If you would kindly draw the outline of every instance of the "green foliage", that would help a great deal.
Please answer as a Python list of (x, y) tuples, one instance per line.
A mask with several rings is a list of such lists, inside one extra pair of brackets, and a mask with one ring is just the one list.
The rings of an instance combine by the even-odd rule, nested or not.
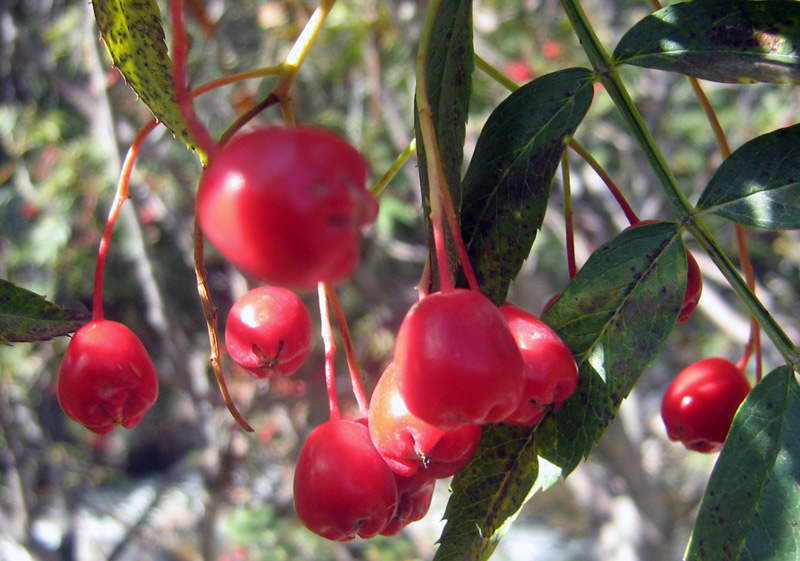
[(700, 2), (685, 2), (666, 7), (646, 17), (625, 34), (616, 47), (613, 57), (617, 62), (681, 73), (713, 81), (736, 83), (764, 82), (779, 83), (800, 83), (800, 4), (793, 1), (776, 0), (732, 2), (728, 0), (707, 0)]
[(712, 212), (735, 222), (748, 226), (770, 229), (800, 229), (800, 125), (793, 125), (758, 137), (748, 142), (735, 151), (717, 170), (697, 204), (697, 208), (706, 212)]
[(800, 464), (797, 457), (797, 444), (800, 438), (800, 387), (791, 368), (781, 367), (769, 374), (754, 388), (737, 413), (725, 446), (718, 459), (710, 478), (686, 555), (687, 561), (752, 561), (796, 559), (800, 551), (795, 530), (799, 513), (800, 493), (797, 483), (800, 478)]
[(545, 215), (552, 179), (569, 138), (575, 131), (591, 105), (593, 89), (593, 74), (586, 69), (574, 68), (554, 72), (531, 81), (508, 96), (491, 114), (479, 137), (475, 151), (464, 179), (464, 197), (461, 219), (462, 234), (483, 292), (498, 305), (504, 301), (511, 282), (517, 275), (531, 248)]
[(0, 342), (23, 342), (44, 341), (73, 332), (89, 319), (89, 315), (84, 312), (67, 309), (49, 302), (42, 296), (17, 286), (0, 278)]

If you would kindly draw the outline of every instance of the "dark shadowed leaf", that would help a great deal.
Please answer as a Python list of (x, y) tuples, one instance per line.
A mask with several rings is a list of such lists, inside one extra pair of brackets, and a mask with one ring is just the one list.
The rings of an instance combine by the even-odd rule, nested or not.
[(674, 324), (682, 302), (687, 269), (685, 251), (673, 223), (662, 222), (628, 229), (595, 252), (544, 318), (555, 328), (573, 350), (581, 372), (581, 383), (576, 393), (558, 413), (547, 419), (535, 434), (531, 429), (499, 424), (485, 427), (478, 452), (474, 460), (452, 480), (453, 493), (445, 513), (447, 521), (435, 561), (483, 561), (490, 556), (496, 545), (523, 505), (536, 491), (547, 488), (572, 469), (590, 451), (643, 370), (656, 355)]
[(544, 217), (552, 180), (567, 140), (575, 131), (591, 104), (593, 93), (593, 73), (580, 67), (554, 72), (531, 81), (508, 96), (492, 113), (482, 131), (463, 182), (462, 233), (483, 291), (498, 305), (504, 300), (510, 283), (517, 275), (530, 250)]
[(687, 552), (687, 561), (753, 561), (798, 559), (800, 555), (800, 388), (790, 367), (781, 367), (769, 374), (754, 388), (737, 413), (725, 445), (712, 472), (698, 515)]
[(698, 201), (697, 209), (717, 214), (738, 223), (754, 227), (772, 229), (800, 229), (800, 125), (794, 125), (758, 137), (746, 143), (730, 155), (718, 169)]
[(204, 156), (192, 138), (179, 109), (172, 80), (171, 65), (164, 36), (159, 8), (156, 0), (144, 0), (136, 2), (121, 0), (96, 0), (92, 3), (97, 24), (114, 63), (130, 86), (147, 106), (156, 118), (191, 149)]
[(88, 313), (67, 309), (49, 302), (44, 297), (23, 288), (19, 287), (8, 281), (0, 279), (0, 342), (25, 342), (44, 341), (76, 331), (79, 327), (88, 321), (90, 317)]
[(543, 317), (572, 349), (580, 371), (580, 383), (575, 393), (556, 414), (545, 420), (539, 430), (538, 440), (539, 454), (559, 467), (565, 475), (572, 471), (599, 439), (639, 377), (661, 349), (674, 324), (683, 301), (687, 271), (685, 250), (673, 223), (659, 222), (627, 229), (595, 252)]
[(800, 83), (800, 3), (794, 1), (774, 0), (754, 1), (706, 0), (675, 4), (657, 11), (639, 22), (622, 37), (614, 52), (614, 59), (623, 63), (676, 72), (714, 81), (736, 83), (766, 82), (779, 83)]

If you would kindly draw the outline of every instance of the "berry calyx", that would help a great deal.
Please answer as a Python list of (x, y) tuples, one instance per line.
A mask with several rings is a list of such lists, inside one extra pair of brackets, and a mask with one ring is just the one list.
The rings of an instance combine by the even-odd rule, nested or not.
[(661, 414), (670, 440), (682, 442), (687, 449), (702, 452), (714, 452), (720, 450), (725, 440), (737, 409), (750, 391), (750, 384), (740, 369), (727, 359), (714, 357), (697, 361), (680, 372), (669, 386), (662, 399)]
[(297, 514), (306, 527), (321, 536), (331, 540), (346, 541), (359, 536), (367, 539), (381, 532), (395, 516), (398, 502), (398, 494), (395, 476), (372, 445), (367, 427), (361, 422), (338, 419), (327, 421), (313, 430), (305, 442), (298, 458), (294, 478), (294, 503)]
[(466, 465), (474, 455), (480, 439), (481, 429), (480, 425), (466, 425), (451, 431), (442, 430), (418, 418), (408, 410), (397, 384), (397, 369), (391, 363), (382, 374), (372, 394), (369, 409), (369, 432), (374, 446), (391, 470), (400, 476), (409, 477), (419, 473), (431, 478), (441, 478), (453, 475)]
[(315, 127), (268, 127), (243, 134), (233, 139), (215, 154), (201, 179), (197, 199), (199, 223), (203, 232), (225, 257), (246, 272), (269, 283), (297, 289), (311, 289), (319, 282), (336, 282), (347, 278), (358, 264), (360, 229), (374, 220), (377, 212), (377, 202), (365, 187), (367, 168), (364, 160), (357, 150), (332, 132)]
[(96, 320), (83, 325), (73, 336), (62, 360), (58, 376), (57, 389), (58, 400), (66, 414), (92, 431), (101, 434), (111, 432), (117, 424), (127, 428), (135, 427), (158, 397), (158, 378), (152, 362), (144, 346), (136, 335), (123, 324), (108, 320)]
[(465, 425), (499, 422), (513, 412), (519, 404), (523, 383), (521, 354), (502, 315), (494, 304), (477, 290), (456, 289), (430, 294), (414, 304), (405, 317), (398, 332), (394, 353), (394, 360), (400, 392), (410, 412), (424, 421), (444, 430), (452, 430)]
[(502, 422), (526, 426), (533, 426), (541, 420), (545, 412), (545, 406), (553, 403), (557, 407), (575, 391), (579, 377), (578, 369), (571, 351), (561, 338), (545, 323), (532, 314), (507, 303), (499, 308), (521, 352), (524, 365), (524, 386), (521, 403), (517, 409)]
[(234, 361), (258, 377), (263, 378), (277, 372), (287, 375), (292, 374), (298, 370), (307, 357), (311, 349), (312, 325), (310, 316), (305, 305), (298, 295), (287, 289), (275, 286), (263, 286), (251, 290), (237, 300), (231, 308), (226, 322), (225, 339), (226, 348)]
[(380, 534), (386, 536), (396, 535), (400, 530), (412, 522), (419, 520), (424, 517), (429, 510), (435, 486), (435, 479), (421, 472), (411, 477), (404, 477), (397, 475), (395, 479), (398, 491), (398, 503), (397, 510), (394, 516)]

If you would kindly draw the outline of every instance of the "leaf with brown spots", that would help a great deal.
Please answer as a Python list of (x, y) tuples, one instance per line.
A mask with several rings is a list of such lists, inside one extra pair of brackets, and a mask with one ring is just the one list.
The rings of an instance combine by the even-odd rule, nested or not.
[(89, 320), (89, 313), (67, 309), (49, 302), (42, 296), (23, 288), (19, 287), (8, 281), (0, 279), (0, 342), (25, 342), (44, 341), (73, 332)]

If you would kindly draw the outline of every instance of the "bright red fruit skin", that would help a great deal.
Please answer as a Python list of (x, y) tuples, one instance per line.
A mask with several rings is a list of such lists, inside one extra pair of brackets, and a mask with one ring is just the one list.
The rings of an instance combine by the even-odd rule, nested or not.
[(669, 438), (674, 441), (681, 441), (687, 449), (702, 452), (714, 452), (721, 449), (731, 425), (735, 412), (750, 390), (750, 384), (742, 372), (731, 362), (722, 358), (706, 358), (692, 364), (679, 373), (671, 383), (662, 399), (661, 413)]
[(523, 386), (522, 357), (505, 321), (496, 306), (477, 290), (456, 289), (426, 296), (414, 305), (405, 316), (398, 333), (394, 353), (394, 360), (401, 394), (409, 410), (422, 420), (444, 430), (453, 430), (465, 425), (500, 422), (518, 407)]
[(299, 296), (290, 290), (275, 286), (263, 286), (251, 290), (237, 300), (231, 308), (226, 322), (225, 339), (226, 348), (233, 360), (259, 378), (263, 378), (277, 372), (287, 375), (292, 374), (298, 370), (307, 357), (311, 349), (312, 325), (308, 310)]
[(697, 306), (702, 292), (703, 284), (701, 271), (697, 262), (691, 253), (686, 251), (687, 261), (687, 281), (683, 304), (676, 322), (681, 323), (685, 322), (690, 318)]
[(524, 364), (524, 388), (522, 392), (522, 400), (518, 408), (502, 422), (524, 426), (532, 426), (538, 423), (544, 415), (546, 404), (560, 404), (572, 394), (577, 386), (579, 377), (578, 369), (571, 351), (559, 336), (545, 323), (532, 314), (507, 303), (499, 309), (505, 320), (520, 349)]
[(303, 290), (312, 288), (320, 281), (336, 282), (347, 278), (358, 264), (360, 228), (374, 221), (378, 203), (366, 189), (367, 167), (363, 158), (355, 148), (331, 132), (315, 127), (268, 127), (243, 134), (233, 139), (213, 158), (201, 179), (197, 200), (199, 221), (203, 232), (226, 258), (248, 273), (269, 283)]
[(396, 370), (391, 363), (385, 370), (373, 391), (369, 408), (369, 429), (372, 442), (391, 470), (400, 476), (408, 478), (420, 472), (431, 478), (440, 478), (452, 476), (467, 464), (474, 455), (480, 439), (481, 425), (466, 425), (451, 431), (445, 431), (423, 421), (408, 411), (397, 384)]
[(389, 469), (370, 441), (368, 429), (362, 422), (338, 419), (325, 422), (312, 431), (303, 446), (296, 465), (294, 479), (294, 502), (296, 511), (301, 521), (312, 531), (330, 540), (343, 541), (354, 539), (356, 535), (366, 538), (372, 537), (383, 530), (396, 514), (398, 494), (394, 473)]
[(151, 360), (144, 346), (136, 335), (123, 324), (108, 320), (97, 320), (85, 324), (73, 336), (62, 360), (58, 376), (57, 393), (60, 404), (67, 415), (97, 434), (104, 434), (113, 430), (117, 424), (130, 428), (138, 424), (147, 410), (154, 404), (158, 395), (158, 378)]
[(398, 506), (395, 516), (379, 534), (386, 536), (394, 536), (405, 526), (424, 517), (429, 510), (435, 486), (435, 480), (426, 474), (420, 472), (416, 475), (411, 477), (403, 477), (396, 474), (396, 481), (398, 492)]

